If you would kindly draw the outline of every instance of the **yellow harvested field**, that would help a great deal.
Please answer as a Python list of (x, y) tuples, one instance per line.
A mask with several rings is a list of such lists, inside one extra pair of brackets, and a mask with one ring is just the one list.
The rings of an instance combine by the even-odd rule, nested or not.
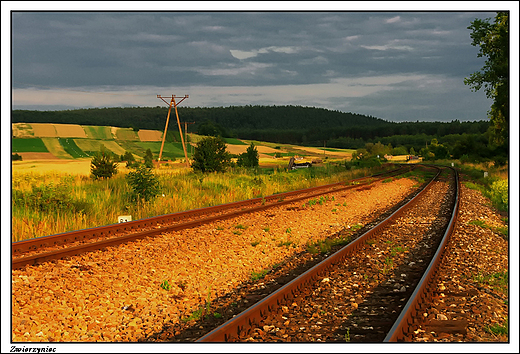
[(53, 153), (47, 152), (42, 152), (36, 153), (38, 152), (19, 152), (21, 153), (17, 153), (22, 157), (22, 161), (41, 160), (58, 160), (60, 159), (52, 154)]
[[(269, 155), (265, 155), (268, 153), (273, 153), (280, 152), (280, 150), (279, 150), (265, 146), (258, 145), (254, 145), (259, 153), (259, 157), (273, 158)], [(227, 144), (226, 147), (227, 147), (227, 151), (231, 153), (232, 154), (240, 154), (246, 152), (246, 151), (249, 146), (250, 145), (235, 145)]]
[(58, 137), (67, 138), (86, 138), (87, 136), (84, 130), (80, 125), (72, 124), (53, 124), (56, 130)]
[(304, 153), (306, 152), (309, 153), (321, 155), (326, 156), (333, 156), (337, 157), (350, 158), (352, 154), (350, 152), (336, 151), (329, 151), (322, 149), (324, 148), (309, 147), (305, 147), (297, 146), (299, 147), (295, 147), (295, 149), (300, 150)]
[(146, 130), (142, 129), (138, 131), (138, 134), (140, 141), (162, 141), (162, 133), (161, 131), (151, 130)]
[(120, 146), (117, 142), (113, 141), (104, 141), (103, 143), (107, 149), (119, 155), (124, 155), (126, 151), (123, 147)]
[(115, 138), (120, 140), (135, 141), (139, 140), (139, 139), (135, 131), (134, 131), (130, 128), (123, 128), (111, 127), (111, 130), (112, 134)]
[(34, 134), (35, 137), (58, 137), (55, 127), (53, 124), (32, 123), (31, 124)]
[[(31, 159), (23, 157), (25, 153), (21, 154), (24, 160), (20, 161), (12, 161), (12, 172), (21, 172), (44, 173), (52, 172), (73, 174), (76, 175), (90, 175), (90, 169), (91, 159), (64, 160), (53, 157), (45, 160), (36, 159), (37, 155), (36, 153), (30, 153), (33, 158)], [(46, 154), (52, 156), (50, 153), (38, 153), (38, 155), (42, 156)]]
[(32, 128), (29, 124), (25, 123), (13, 123), (12, 126), (12, 131), (13, 137), (19, 138), (34, 137), (34, 133)]
[(70, 159), (72, 158), (72, 156), (66, 152), (61, 144), (57, 138), (41, 138), (47, 149), (53, 155), (57, 158), (61, 158)]

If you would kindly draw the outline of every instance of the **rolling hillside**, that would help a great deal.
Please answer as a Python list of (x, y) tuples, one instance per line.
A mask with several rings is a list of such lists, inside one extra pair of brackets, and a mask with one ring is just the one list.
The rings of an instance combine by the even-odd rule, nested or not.
[[(162, 139), (162, 131), (145, 130), (136, 132), (129, 128), (123, 128), (103, 126), (86, 126), (66, 124), (24, 123), (12, 123), (13, 134), (12, 143), (12, 152), (21, 155), (23, 160), (58, 159), (74, 159), (89, 158), (103, 147), (117, 156), (124, 155), (127, 150), (139, 158), (144, 156), (147, 149), (151, 150), (154, 155), (158, 156)], [(172, 159), (185, 157), (180, 143), (170, 141), (165, 143), (163, 153), (163, 159)]]
[[(22, 160), (60, 160), (89, 159), (103, 147), (114, 154), (119, 156), (124, 155), (127, 151), (132, 153), (135, 158), (144, 158), (147, 149), (151, 150), (155, 159), (159, 155), (162, 139), (162, 132), (157, 130), (135, 130), (128, 128), (124, 128), (104, 126), (87, 126), (66, 124), (38, 123), (12, 123), (12, 153), (16, 153), (22, 156)], [(325, 156), (345, 159), (350, 157), (352, 151), (341, 149), (320, 149), (309, 147), (269, 143), (254, 141), (261, 158), (271, 160), (288, 158), (295, 155), (317, 157)], [(168, 134), (163, 151), (163, 160), (185, 159), (181, 142), (173, 135)], [(224, 138), (229, 152), (237, 155), (246, 151), (251, 142), (233, 138)], [(188, 157), (192, 154), (196, 142), (200, 140), (200, 135), (189, 133), (189, 141), (187, 145)]]

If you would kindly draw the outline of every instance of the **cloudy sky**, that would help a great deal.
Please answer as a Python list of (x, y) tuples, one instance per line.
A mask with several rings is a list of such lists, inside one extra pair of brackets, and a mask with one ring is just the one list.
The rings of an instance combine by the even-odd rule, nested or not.
[(484, 65), (484, 58), (477, 58), (478, 49), (471, 45), (469, 25), (476, 18), (493, 18), (496, 13), (471, 10), (460, 12), (421, 12), (399, 11), (377, 12), (329, 11), (268, 12), (11, 12), (12, 66), (12, 108), (49, 110), (88, 107), (133, 106), (150, 106), (165, 105), (156, 95), (190, 96), (181, 104), (187, 106), (271, 105), (303, 105), (364, 114), (392, 121), (436, 120), (440, 121), (485, 119), (491, 103), (483, 91), (474, 93), (462, 81)]

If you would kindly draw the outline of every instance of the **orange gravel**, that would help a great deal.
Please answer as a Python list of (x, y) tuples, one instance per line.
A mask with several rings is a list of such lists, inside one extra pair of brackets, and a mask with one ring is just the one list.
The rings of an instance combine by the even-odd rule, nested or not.
[(501, 216), (489, 206), (489, 201), (476, 191), (462, 186), (459, 221), (455, 228), (442, 266), (437, 279), (436, 297), (421, 309), (422, 315), (430, 321), (437, 320), (441, 326), (443, 321), (467, 321), (467, 333), (450, 333), (449, 327), (432, 327), (422, 323), (412, 336), (412, 341), (423, 342), (508, 342), (508, 335), (493, 332), (489, 329), (498, 326), (503, 326), (508, 323), (509, 309), (508, 287), (494, 281), (494, 275), (509, 271), (509, 241), (495, 230), (474, 224), (475, 221), (480, 221), (493, 228), (508, 227)]
[(359, 191), (350, 190), (331, 194), (329, 200), (302, 208), (303, 202), (274, 208), (261, 212), (164, 235), (61, 260), (12, 271), (12, 342), (51, 341), (135, 341), (160, 332), (166, 323), (176, 323), (189, 316), (208, 300), (213, 300), (251, 278), (252, 272), (260, 272), (303, 250), (307, 243), (323, 239), (344, 228), (367, 223), (379, 214), (400, 201), (415, 189), (416, 182), (408, 178), (385, 183), (378, 183), (371, 189)]

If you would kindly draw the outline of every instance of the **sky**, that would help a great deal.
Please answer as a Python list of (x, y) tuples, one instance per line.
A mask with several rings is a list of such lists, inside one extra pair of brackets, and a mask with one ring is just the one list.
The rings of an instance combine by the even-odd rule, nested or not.
[(369, 115), (391, 121), (470, 121), (486, 119), (491, 103), (483, 91), (473, 92), (463, 79), (483, 67), (485, 60), (477, 57), (478, 49), (471, 45), (469, 25), (477, 18), (493, 18), (495, 13), (491, 11), (482, 12), (469, 9), (464, 11), (405, 11), (371, 11), (371, 6), (364, 5), (365, 11), (341, 11), (332, 6), (330, 11), (235, 11), (85, 12), (29, 12), (11, 12), (11, 79), (12, 109), (56, 110), (98, 107), (157, 106), (166, 104), (156, 96), (190, 96), (181, 105), (192, 107), (203, 107), (241, 105), (301, 105)]

